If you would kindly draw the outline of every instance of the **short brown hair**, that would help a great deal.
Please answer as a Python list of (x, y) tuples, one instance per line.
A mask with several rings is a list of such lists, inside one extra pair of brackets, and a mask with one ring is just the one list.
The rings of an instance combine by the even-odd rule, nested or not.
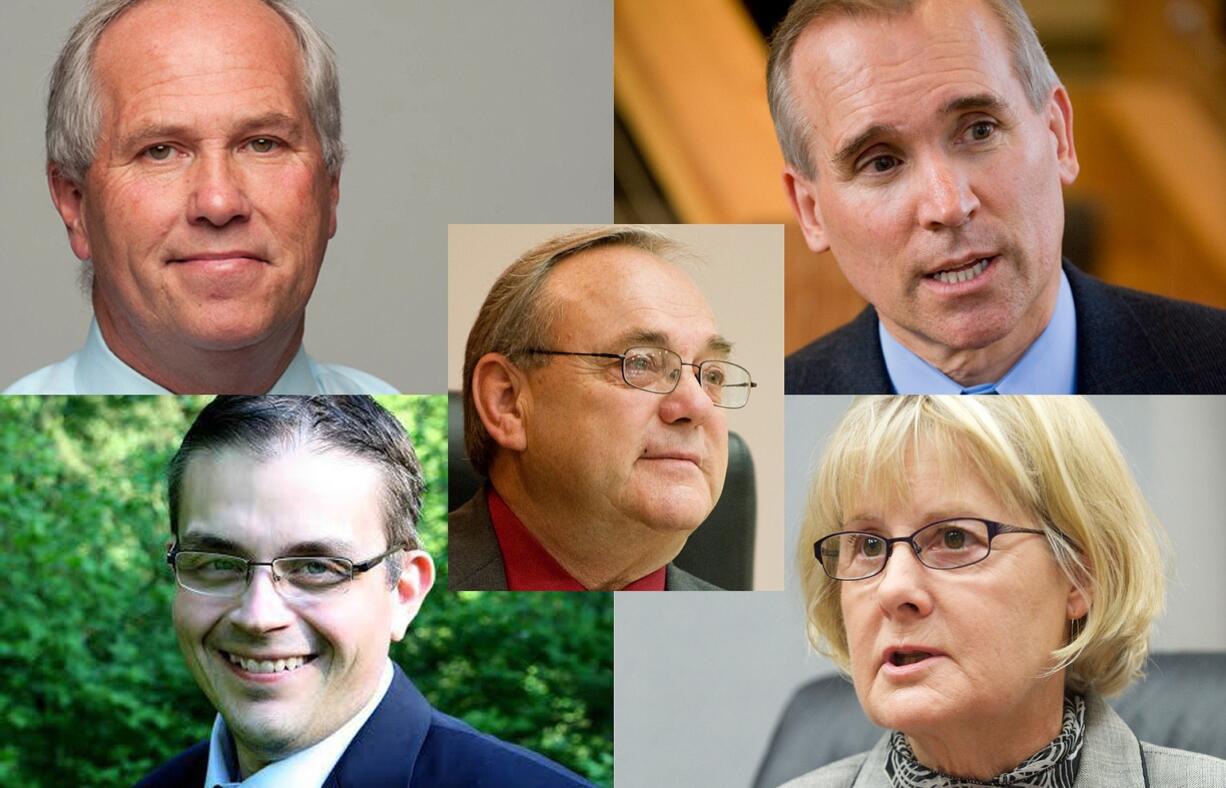
[[(784, 160), (808, 179), (815, 176), (816, 168), (809, 149), (810, 142), (809, 125), (801, 113), (792, 90), (790, 68), (796, 43), (807, 28), (820, 19), (839, 15), (856, 18), (868, 16), (899, 15), (912, 13), (920, 0), (797, 0), (771, 36), (767, 73), (768, 100)], [(1045, 53), (1029, 18), (1018, 0), (984, 0), (1003, 27), (1010, 49), (1013, 68), (1035, 110), (1041, 109), (1052, 91), (1060, 82)]]
[(530, 368), (542, 362), (522, 351), (551, 344), (549, 336), (555, 315), (553, 306), (545, 296), (545, 286), (549, 275), (560, 262), (579, 253), (596, 248), (621, 246), (639, 249), (658, 256), (670, 255), (680, 251), (681, 245), (653, 229), (636, 226), (607, 226), (582, 229), (551, 238), (525, 252), (498, 277), (482, 305), (467, 340), (463, 368), (463, 400), (466, 449), (471, 463), (478, 474), (487, 475), (498, 446), (483, 424), (475, 408), (472, 381), (473, 372), (478, 361), (488, 353), (499, 353), (513, 360), (517, 365)]

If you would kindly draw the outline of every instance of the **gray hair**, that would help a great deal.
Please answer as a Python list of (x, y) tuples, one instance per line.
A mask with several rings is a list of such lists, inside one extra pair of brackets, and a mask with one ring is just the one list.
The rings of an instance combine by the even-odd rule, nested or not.
[(483, 424), (475, 408), (472, 378), (477, 362), (488, 353), (499, 353), (512, 359), (521, 367), (531, 368), (544, 363), (539, 357), (523, 353), (528, 349), (548, 346), (557, 308), (544, 296), (548, 276), (560, 262), (582, 252), (597, 248), (621, 246), (639, 249), (661, 257), (683, 253), (683, 246), (651, 228), (632, 226), (610, 226), (580, 230), (551, 238), (525, 252), (498, 277), (481, 307), (467, 340), (464, 359), (462, 392), (466, 451), (477, 473), (487, 476), (498, 446)]
[[(816, 167), (810, 152), (810, 126), (799, 107), (791, 85), (791, 62), (796, 43), (807, 28), (818, 19), (839, 15), (856, 18), (872, 15), (900, 15), (913, 12), (919, 0), (797, 0), (772, 35), (767, 70), (768, 101), (785, 162), (810, 180), (815, 177)], [(985, 0), (988, 7), (1003, 26), (1009, 46), (1013, 69), (1034, 109), (1039, 111), (1060, 81), (1046, 55), (1030, 20), (1018, 0)]]
[[(97, 0), (73, 28), (53, 68), (48, 99), (45, 135), (48, 163), (56, 165), (66, 180), (81, 184), (94, 158), (100, 133), (101, 113), (93, 71), (93, 56), (98, 40), (107, 27), (125, 11), (142, 0)], [(341, 135), (341, 113), (338, 73), (333, 49), (323, 34), (292, 0), (260, 0), (280, 15), (295, 33), (302, 55), (305, 92), (312, 121), (321, 144), (325, 166), (332, 177), (339, 174), (345, 153)]]

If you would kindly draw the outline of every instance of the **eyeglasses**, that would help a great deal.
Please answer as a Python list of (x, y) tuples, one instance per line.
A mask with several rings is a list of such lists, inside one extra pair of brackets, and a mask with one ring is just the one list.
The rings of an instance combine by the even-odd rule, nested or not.
[(990, 553), (991, 543), (998, 535), (1013, 533), (1045, 534), (1045, 531), (1018, 527), (976, 518), (956, 518), (931, 523), (905, 537), (887, 538), (875, 533), (852, 531), (835, 532), (814, 543), (815, 556), (829, 577), (840, 581), (860, 580), (875, 576), (883, 571), (895, 545), (900, 542), (909, 544), (922, 564), (930, 569), (945, 570), (966, 567), (984, 560)]
[(303, 601), (344, 593), (353, 579), (375, 567), (387, 557), (399, 551), (407, 549), (407, 545), (397, 545), (380, 555), (366, 561), (356, 562), (341, 557), (319, 556), (297, 556), (276, 558), (268, 562), (259, 562), (228, 554), (179, 549), (177, 543), (167, 552), (167, 561), (173, 568), (178, 584), (189, 591), (213, 597), (239, 597), (248, 589), (255, 566), (269, 566), (275, 586), (284, 599)]
[(529, 349), (522, 352), (533, 354), (621, 359), (622, 378), (631, 387), (657, 394), (671, 394), (680, 383), (682, 367), (691, 367), (702, 389), (717, 407), (732, 409), (745, 407), (752, 389), (757, 386), (747, 369), (732, 362), (721, 360), (708, 360), (696, 364), (683, 361), (677, 353), (666, 348), (654, 347), (631, 347), (622, 354), (574, 352), (539, 349)]

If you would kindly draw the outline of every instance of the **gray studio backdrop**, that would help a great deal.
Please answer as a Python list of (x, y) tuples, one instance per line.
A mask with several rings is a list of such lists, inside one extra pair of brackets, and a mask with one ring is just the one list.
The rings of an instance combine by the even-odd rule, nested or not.
[[(750, 783), (786, 700), (801, 683), (834, 669), (829, 661), (809, 653), (803, 632), (803, 615), (791, 554), (787, 559), (786, 593), (617, 595), (615, 601), (615, 710), (617, 788), (669, 785), (673, 788), (742, 788)], [(1135, 476), (1170, 537), (1173, 557), (1165, 612), (1157, 623), (1152, 644), (1160, 650), (1226, 650), (1226, 618), (1220, 613), (1226, 598), (1226, 574), (1221, 571), (1221, 556), (1226, 554), (1226, 485), (1221, 484), (1226, 464), (1226, 397), (1119, 397), (1091, 398), (1121, 444)], [(785, 503), (788, 549), (793, 550), (812, 465), (851, 397), (785, 397), (786, 401)]]
[[(346, 364), (376, 374), (406, 392), (443, 392), (446, 378), (446, 262), (448, 222), (606, 222), (612, 216), (612, 4), (603, 0), (486, 0), (458, 3), (421, 0), (299, 0), (333, 42), (341, 71), (347, 162), (342, 173), (339, 224), (308, 312), (305, 346), (320, 361)], [(92, 309), (76, 285), (78, 265), (48, 196), (44, 175), (43, 123), (47, 76), (67, 32), (87, 4), (82, 0), (4, 0), (0, 5), (0, 242), (6, 274), (0, 301), (0, 388), (77, 350), (84, 340)]]

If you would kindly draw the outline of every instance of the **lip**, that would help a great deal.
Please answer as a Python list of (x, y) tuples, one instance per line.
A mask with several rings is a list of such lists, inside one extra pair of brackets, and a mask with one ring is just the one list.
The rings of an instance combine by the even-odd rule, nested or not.
[[(291, 680), (303, 673), (306, 668), (317, 660), (320, 655), (313, 653), (288, 654), (276, 656), (268, 655), (252, 655), (219, 649), (214, 649), (215, 656), (230, 670), (233, 675), (246, 682), (257, 684), (276, 684)], [(255, 673), (247, 671), (240, 665), (236, 664), (229, 659), (230, 654), (248, 659), (257, 659), (271, 661), (298, 656), (306, 656), (304, 664), (295, 670), (270, 673)]]
[[(922, 276), (921, 283), (928, 291), (940, 296), (958, 297), (972, 294), (987, 288), (994, 280), (1001, 257), (997, 254), (988, 253), (940, 264)], [(946, 282), (935, 278), (935, 274), (963, 268), (985, 258), (989, 261), (986, 266), (978, 275), (966, 281)]]
[(691, 463), (696, 466), (701, 466), (701, 457), (696, 453), (668, 450), (670, 451), (650, 452), (645, 454), (642, 459), (657, 461), (674, 461)]
[[(947, 656), (942, 650), (927, 645), (906, 643), (891, 645), (882, 651), (879, 670), (887, 676), (893, 679), (906, 679), (919, 676), (925, 673)], [(925, 652), (931, 655), (927, 658), (905, 665), (895, 665), (891, 658), (898, 652), (910, 653), (917, 652)]]
[(230, 250), (219, 252), (193, 252), (183, 256), (169, 259), (168, 263), (173, 264), (196, 263), (235, 262), (266, 262), (266, 260), (250, 250)]
[(999, 256), (999, 253), (992, 250), (983, 250), (966, 254), (956, 258), (951, 258), (941, 262), (929, 268), (924, 274), (925, 277), (930, 277), (937, 273), (955, 270), (966, 267), (978, 260), (985, 258), (993, 259)]

